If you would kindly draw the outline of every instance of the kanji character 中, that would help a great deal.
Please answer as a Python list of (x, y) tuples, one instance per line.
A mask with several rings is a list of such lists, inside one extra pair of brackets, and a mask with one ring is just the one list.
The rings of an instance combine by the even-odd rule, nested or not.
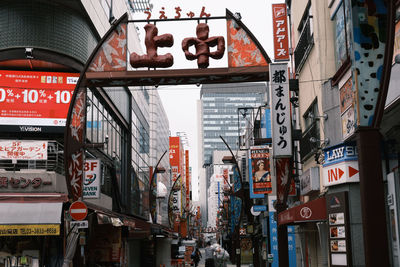
[(172, 54), (168, 53), (164, 55), (157, 55), (157, 47), (171, 47), (174, 42), (172, 34), (165, 34), (158, 36), (158, 30), (156, 26), (152, 24), (148, 24), (143, 27), (146, 30), (145, 43), (147, 55), (141, 55), (141, 56), (134, 52), (130, 56), (130, 62), (131, 66), (135, 68), (144, 67), (155, 68), (160, 67), (165, 68), (169, 67), (173, 65), (173, 58)]
[[(196, 32), (197, 38), (193, 37), (185, 38), (182, 42), (182, 48), (185, 54), (185, 57), (189, 60), (193, 60), (197, 59), (198, 67), (201, 68), (207, 68), (209, 65), (209, 57), (216, 59), (220, 59), (223, 57), (225, 49), (225, 41), (223, 36), (208, 37), (209, 33), (209, 26), (205, 23), (199, 23), (196, 28)], [(194, 45), (196, 49), (196, 54), (189, 53), (189, 47)], [(210, 47), (215, 47), (213, 46), (217, 46), (216, 51), (210, 53)]]

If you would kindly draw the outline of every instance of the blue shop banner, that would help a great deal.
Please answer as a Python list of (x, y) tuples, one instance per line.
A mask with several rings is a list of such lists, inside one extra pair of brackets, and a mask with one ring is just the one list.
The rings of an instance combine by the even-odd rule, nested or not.
[[(278, 248), (278, 240), (277, 231), (278, 229), (276, 220), (274, 220), (274, 213), (276, 212), (269, 212), (270, 244), (270, 254), (273, 254), (273, 259), (274, 259), (271, 265), (271, 267), (279, 267)], [(288, 246), (289, 262), (289, 266), (292, 267), (296, 267), (296, 252), (295, 233), (294, 226), (289, 226), (287, 227), (288, 235)]]
[(325, 162), (323, 165), (324, 167), (327, 166), (345, 161), (357, 161), (358, 159), (358, 154), (356, 144), (352, 143), (348, 144), (341, 144), (324, 149), (324, 158)]

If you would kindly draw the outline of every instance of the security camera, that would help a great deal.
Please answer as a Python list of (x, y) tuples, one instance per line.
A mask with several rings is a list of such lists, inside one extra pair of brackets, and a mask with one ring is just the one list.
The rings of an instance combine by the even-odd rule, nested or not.
[(109, 139), (109, 136), (107, 134), (105, 137), (105, 143), (108, 143)]

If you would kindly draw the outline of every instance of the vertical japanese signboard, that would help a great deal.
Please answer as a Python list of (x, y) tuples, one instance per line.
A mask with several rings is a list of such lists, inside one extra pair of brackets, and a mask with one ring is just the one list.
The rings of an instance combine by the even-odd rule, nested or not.
[(181, 153), (180, 152), (180, 141), (179, 137), (169, 137), (169, 155), (171, 168), (172, 176), (172, 181), (174, 182), (177, 178), (181, 170), (180, 167), (181, 158), (180, 157)]
[(273, 147), (273, 153), (275, 158), (286, 157), (292, 157), (291, 130), (291, 126), (289, 85), (288, 67), (287, 63), (276, 63), (274, 64), (270, 64), (270, 83), (271, 105), (271, 113), (273, 140), (272, 139)]
[(272, 193), (272, 188), (270, 168), (270, 155), (268, 146), (255, 146), (250, 148), (250, 153), (249, 172), (251, 179), (249, 179), (250, 187), (250, 198), (263, 198), (264, 194), (268, 194)]
[(274, 51), (275, 61), (284, 61), (289, 60), (289, 48), (288, 31), (287, 20), (286, 3), (280, 4), (272, 4), (273, 25)]

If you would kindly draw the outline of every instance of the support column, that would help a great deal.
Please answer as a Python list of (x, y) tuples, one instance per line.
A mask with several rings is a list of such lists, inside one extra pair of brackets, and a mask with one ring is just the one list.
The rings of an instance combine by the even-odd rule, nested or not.
[(381, 148), (381, 136), (377, 128), (363, 127), (359, 127), (356, 134), (359, 167), (360, 187), (362, 218), (364, 243), (365, 267), (385, 266), (389, 266), (389, 254), (387, 232), (385, 197), (382, 171)]

